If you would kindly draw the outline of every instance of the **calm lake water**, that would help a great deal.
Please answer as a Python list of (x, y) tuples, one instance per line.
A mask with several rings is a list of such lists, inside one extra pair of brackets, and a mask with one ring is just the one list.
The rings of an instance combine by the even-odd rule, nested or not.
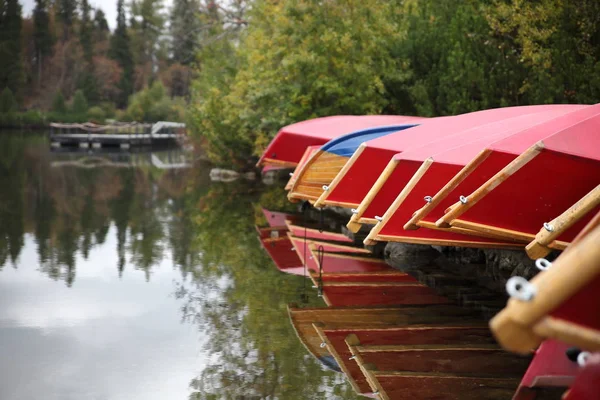
[[(356, 399), (341, 375), (324, 369), (299, 343), (287, 319), (286, 304), (301, 301), (304, 278), (279, 273), (261, 248), (253, 225), (265, 223), (259, 207), (289, 207), (280, 184), (268, 187), (252, 182), (210, 183), (208, 166), (196, 163), (190, 168), (168, 168), (194, 160), (179, 150), (145, 153), (101, 155), (51, 152), (45, 135), (0, 133), (0, 400), (44, 400), (263, 399)], [(309, 302), (313, 305), (321, 304), (312, 291)]]

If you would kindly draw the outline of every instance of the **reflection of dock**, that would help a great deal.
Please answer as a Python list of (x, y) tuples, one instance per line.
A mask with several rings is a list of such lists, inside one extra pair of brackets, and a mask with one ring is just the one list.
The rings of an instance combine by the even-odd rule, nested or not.
[(174, 148), (169, 150), (153, 152), (103, 152), (99, 153), (77, 152), (69, 152), (55, 153), (54, 159), (50, 164), (53, 168), (68, 167), (83, 168), (87, 169), (111, 167), (112, 168), (124, 168), (151, 167), (159, 169), (177, 169), (188, 168), (192, 165), (189, 159), (189, 154), (178, 148)]
[(66, 124), (52, 123), (50, 137), (52, 147), (57, 148), (64, 146), (78, 146), (82, 148), (89, 148), (118, 147), (126, 149), (135, 146), (149, 146), (154, 144), (174, 142), (185, 138), (185, 124), (179, 123), (162, 121), (154, 124), (142, 124), (134, 123), (107, 125), (98, 125), (90, 123), (80, 124)]

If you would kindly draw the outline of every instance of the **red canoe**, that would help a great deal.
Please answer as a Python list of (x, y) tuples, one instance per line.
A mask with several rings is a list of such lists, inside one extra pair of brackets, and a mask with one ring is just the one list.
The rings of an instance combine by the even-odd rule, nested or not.
[(550, 110), (523, 115), (473, 127), (462, 132), (395, 155), (383, 175), (387, 176), (387, 180), (379, 179), (380, 186), (368, 205), (364, 206), (368, 201), (363, 202), (363, 215), (383, 215), (381, 222), (374, 227), (368, 237), (366, 243), (379, 240), (415, 243), (428, 243), (442, 245), (457, 245), (477, 247), (503, 247), (507, 245), (520, 246), (525, 244), (509, 238), (495, 237), (491, 235), (487, 239), (483, 233), (457, 228), (445, 229), (439, 228), (432, 222), (423, 226), (436, 229), (408, 230), (404, 229), (415, 211), (441, 189), (467, 164), (487, 146), (501, 139), (515, 135), (531, 127), (584, 107), (584, 106), (558, 106)]
[(294, 168), (299, 162), (307, 147), (323, 144), (344, 134), (368, 128), (406, 123), (424, 119), (420, 117), (376, 115), (367, 115), (365, 116), (336, 116), (317, 118), (292, 124), (281, 129), (263, 153), (257, 165), (280, 165)]
[[(482, 232), (486, 232), (503, 237), (531, 241), (544, 224), (562, 213), (600, 184), (600, 103), (568, 114), (532, 128), (520, 134), (512, 136), (491, 145), (476, 170), (495, 171), (493, 176), (472, 193), (461, 192), (462, 199), (438, 221), (438, 226), (450, 225)], [(560, 235), (559, 240), (569, 243), (594, 214), (590, 213)]]
[(357, 207), (367, 195), (390, 160), (395, 154), (400, 153), (412, 147), (420, 146), (437, 139), (454, 134), (474, 125), (487, 123), (515, 116), (551, 108), (556, 106), (529, 106), (525, 107), (513, 107), (482, 111), (463, 115), (459, 117), (446, 117), (430, 119), (422, 122), (420, 126), (401, 131), (363, 143), (350, 159), (344, 168), (344, 176), (340, 178), (336, 177), (337, 182), (332, 189), (327, 192), (327, 198), (319, 202), (326, 205), (342, 204)]

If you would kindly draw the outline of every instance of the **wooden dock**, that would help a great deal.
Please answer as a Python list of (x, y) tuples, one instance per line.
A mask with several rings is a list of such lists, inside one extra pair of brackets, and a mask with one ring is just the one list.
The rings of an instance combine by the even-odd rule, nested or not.
[(69, 124), (51, 123), (50, 141), (52, 147), (75, 146), (83, 148), (119, 147), (123, 149), (128, 149), (134, 146), (149, 146), (162, 143), (177, 142), (181, 140), (186, 136), (184, 123), (162, 121), (152, 124), (128, 123), (108, 125), (98, 125), (90, 123), (78, 124)]

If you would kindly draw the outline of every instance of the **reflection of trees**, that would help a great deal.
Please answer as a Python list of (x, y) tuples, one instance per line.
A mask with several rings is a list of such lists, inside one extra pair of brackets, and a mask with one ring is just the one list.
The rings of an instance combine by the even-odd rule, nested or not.
[(341, 375), (323, 369), (319, 363), (309, 355), (298, 340), (288, 320), (286, 306), (288, 302), (298, 301), (304, 278), (279, 273), (259, 244), (253, 225), (253, 201), (260, 193), (235, 185), (216, 185), (199, 200), (195, 219), (199, 249), (202, 255), (202, 269), (195, 274), (195, 289), (180, 287), (176, 295), (184, 299), (183, 314), (186, 320), (200, 324), (210, 337), (207, 348), (214, 360), (190, 386), (194, 391), (190, 399), (256, 399), (273, 398), (284, 399), (355, 398), (348, 385), (344, 383)]
[[(117, 238), (118, 268), (121, 274), (127, 259), (149, 277), (153, 266), (160, 262), (166, 245), (172, 244), (174, 257), (181, 261), (189, 260), (186, 268), (190, 269), (194, 258), (189, 255), (192, 250), (193, 229), (185, 212), (185, 200), (179, 198), (185, 195), (188, 170), (158, 170), (151, 167), (139, 168), (98, 168), (92, 169), (69, 167), (55, 168), (49, 167), (52, 160), (45, 137), (37, 136), (4, 135), (0, 137), (0, 252), (0, 269), (10, 260), (14, 264), (23, 246), (25, 232), (33, 234), (37, 246), (40, 270), (53, 279), (64, 280), (69, 286), (73, 284), (76, 274), (76, 262), (78, 255), (88, 258), (94, 247), (105, 242), (110, 227), (114, 226)], [(180, 217), (172, 218), (178, 227), (177, 232), (170, 227), (166, 211), (174, 204), (180, 204)], [(177, 238), (169, 237), (176, 233)]]

